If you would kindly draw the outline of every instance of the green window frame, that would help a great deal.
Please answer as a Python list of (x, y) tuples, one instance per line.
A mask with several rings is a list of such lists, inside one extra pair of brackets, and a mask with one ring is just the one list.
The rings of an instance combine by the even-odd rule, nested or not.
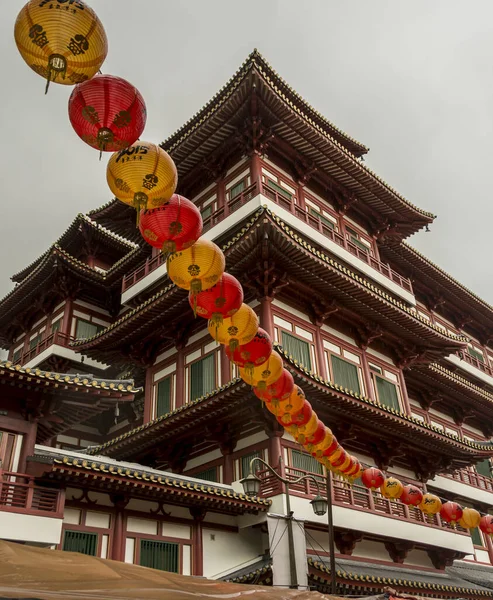
[(485, 459), (477, 463), (475, 467), (477, 472), (478, 473), (486, 477), (490, 478), (492, 477), (490, 467), (490, 463), (489, 459)]
[(477, 528), (472, 528), (474, 529), (470, 529), (470, 533), (472, 540), (472, 541), (475, 546), (479, 546), (483, 547), (484, 545), (483, 539), (480, 530)]
[(20, 359), (22, 352), (22, 347), (13, 352), (12, 359), (12, 360), (14, 363), (18, 361)]
[(213, 391), (216, 387), (215, 366), (215, 354), (213, 353), (191, 364), (190, 369), (190, 375), (189, 398), (191, 402)]
[(142, 539), (140, 542), (140, 565), (146, 567), (174, 573), (179, 573), (179, 544), (177, 543)]
[(171, 392), (172, 388), (171, 383), (172, 378), (173, 377), (169, 376), (164, 379), (158, 382), (156, 392), (156, 418), (169, 413), (171, 410)]
[(197, 473), (192, 474), (191, 477), (207, 481), (218, 482), (218, 472), (217, 467), (211, 467)]
[(396, 411), (400, 411), (399, 396), (397, 390), (397, 385), (387, 380), (381, 376), (375, 373), (372, 373), (375, 383), (377, 397), (380, 403), (396, 410)]
[(42, 334), (40, 333), (36, 336), (31, 340), (30, 339), (29, 346), (30, 350), (32, 350), (38, 345), (42, 338)]
[(98, 540), (98, 535), (94, 533), (85, 532), (73, 530), (65, 530), (62, 547), (64, 551), (78, 552), (82, 554), (93, 556), (97, 556)]
[(292, 200), (293, 196), (293, 194), (289, 192), (289, 191), (270, 179), (267, 179), (267, 183), (268, 187), (282, 195), (289, 200)]
[(60, 330), (62, 321), (61, 317), (54, 322), (52, 323), (51, 328), (51, 333), (55, 333)]
[(468, 351), (469, 355), (477, 359), (479, 362), (484, 363), (484, 356), (483, 352), (480, 351), (474, 348), (475, 347), (468, 346)]
[(336, 384), (359, 394), (361, 394), (361, 388), (358, 373), (358, 367), (354, 364), (335, 355), (331, 355), (332, 375), (332, 381)]
[(323, 475), (323, 468), (322, 464), (309, 454), (293, 449), (291, 452), (291, 459), (292, 467), (298, 469), (312, 473), (319, 474)]
[(350, 238), (350, 241), (355, 245), (362, 250), (366, 251), (368, 253), (370, 252), (370, 248), (361, 241), (359, 233), (355, 231), (348, 227), (346, 227), (346, 231)]
[[(249, 473), (251, 459), (252, 460), (255, 458), (262, 458), (260, 451), (254, 451), (250, 453), (241, 457), (240, 461), (241, 469), (240, 477), (246, 477)], [(254, 467), (254, 474), (258, 467), (257, 463)]]
[(104, 329), (102, 325), (90, 322), (84, 319), (77, 318), (76, 327), (76, 339), (84, 339), (91, 338)]
[(326, 217), (319, 211), (311, 207), (308, 208), (310, 215), (315, 217), (319, 219), (322, 223), (331, 229), (334, 230), (336, 229), (336, 224)]
[(308, 370), (312, 371), (312, 363), (310, 349), (310, 343), (297, 337), (284, 331), (281, 331), (281, 343), (285, 351)]
[(201, 210), (200, 212), (203, 220), (205, 220), (209, 218), (212, 214), (212, 205), (209, 205)]
[(229, 192), (229, 196), (231, 200), (243, 192), (245, 188), (245, 180), (243, 180), (238, 182), (230, 188)]

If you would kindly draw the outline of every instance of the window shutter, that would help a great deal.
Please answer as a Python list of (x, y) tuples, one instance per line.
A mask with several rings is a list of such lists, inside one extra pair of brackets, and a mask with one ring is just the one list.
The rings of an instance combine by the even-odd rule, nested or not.
[(473, 544), (479, 546), (483, 547), (485, 545), (484, 544), (480, 530), (477, 528), (472, 528), (474, 529), (470, 529), (470, 532)]
[(12, 361), (15, 363), (16, 362), (20, 359), (21, 355), (22, 348), (20, 348), (15, 351), (14, 352), (12, 357)]
[(179, 573), (179, 545), (175, 543), (155, 541), (151, 540), (141, 540), (140, 551), (140, 565), (147, 567), (175, 573)]
[[(242, 457), (241, 458), (241, 470), (240, 477), (246, 477), (249, 473), (251, 460), (255, 458), (261, 458), (261, 455), (259, 451), (255, 451), (251, 453)], [(257, 469), (259, 465), (254, 465), (254, 473)]]
[(374, 375), (377, 389), (377, 393), (379, 401), (383, 404), (389, 407), (399, 411), (400, 409), (398, 398), (397, 390), (395, 384), (392, 383), (377, 375)]
[(331, 355), (332, 368), (333, 374), (333, 382), (356, 393), (361, 393), (360, 385), (358, 375), (358, 368), (354, 365), (334, 355)]
[(51, 332), (54, 333), (60, 330), (61, 324), (61, 319), (59, 319), (53, 323), (52, 324), (51, 328)]
[(230, 199), (232, 199), (244, 191), (245, 187), (245, 182), (244, 180), (237, 183), (233, 186), (231, 187), (230, 192)]
[(98, 538), (97, 534), (70, 530), (66, 530), (64, 535), (63, 550), (68, 551), (77, 552), (92, 556), (96, 556)]
[(30, 350), (34, 349), (38, 344), (41, 340), (42, 334), (38, 334), (36, 337), (31, 340), (29, 344)]
[(292, 462), (292, 466), (295, 468), (312, 473), (323, 474), (323, 465), (310, 455), (296, 450), (291, 450)]
[(215, 388), (215, 354), (211, 354), (192, 364), (190, 370), (190, 402), (208, 393), (212, 392)]
[(310, 344), (286, 332), (282, 331), (281, 334), (281, 339), (282, 345), (285, 351), (308, 370), (312, 370), (310, 351)]
[(476, 464), (476, 471), (480, 474), (486, 477), (491, 478), (490, 463), (489, 459), (485, 459)]
[(95, 335), (104, 328), (99, 325), (80, 319), (77, 320), (76, 334), (76, 338), (82, 339), (86, 339), (91, 337)]
[(268, 180), (268, 187), (269, 187), (286, 198), (290, 200), (292, 199), (292, 194), (281, 186), (269, 179)]
[(200, 472), (192, 474), (191, 477), (204, 480), (213, 482), (217, 482), (218, 481), (217, 472), (217, 467), (211, 467)]
[(156, 417), (159, 417), (170, 412), (171, 408), (171, 377), (167, 377), (167, 378), (159, 382), (157, 388), (157, 400)]
[(484, 357), (483, 353), (470, 346), (468, 346), (468, 354), (475, 358), (482, 363), (484, 363)]

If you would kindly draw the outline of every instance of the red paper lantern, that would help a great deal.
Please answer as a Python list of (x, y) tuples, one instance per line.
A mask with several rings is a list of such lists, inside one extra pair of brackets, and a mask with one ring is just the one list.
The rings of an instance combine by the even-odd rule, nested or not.
[(224, 273), (221, 278), (214, 286), (195, 295), (189, 293), (189, 303), (196, 314), (219, 325), (222, 324), (224, 318), (230, 317), (236, 313), (242, 305), (244, 300), (243, 289), (241, 285), (237, 279), (228, 273)]
[(385, 477), (383, 473), (378, 468), (373, 467), (363, 470), (361, 477), (363, 485), (369, 489), (374, 490), (380, 488), (385, 481)]
[(232, 351), (228, 345), (225, 346), (225, 350), (228, 357), (231, 361), (241, 368), (247, 369), (262, 365), (268, 360), (273, 348), (271, 339), (268, 333), (263, 329), (259, 327), (257, 333), (251, 341), (237, 347)]
[(323, 422), (319, 420), (316, 428), (314, 432), (306, 437), (306, 444), (317, 444), (324, 439), (325, 435), (326, 428)]
[(99, 74), (87, 81), (76, 85), (70, 97), (68, 106), (70, 122), (78, 136), (91, 147), (103, 151), (116, 152), (128, 147), (140, 138), (146, 124), (146, 108), (144, 100), (139, 91), (126, 80), (116, 76)]
[(312, 416), (313, 410), (310, 403), (306, 400), (305, 400), (302, 407), (299, 411), (291, 413), (287, 412), (281, 417), (278, 418), (278, 420), (285, 428), (291, 425), (295, 425), (299, 427), (309, 422)]
[(440, 515), (441, 519), (450, 524), (455, 526), (461, 519), (463, 514), (463, 510), (461, 506), (456, 502), (448, 501), (443, 504), (440, 510)]
[(347, 461), (348, 457), (347, 452), (341, 447), (340, 446), (340, 451), (337, 456), (333, 459), (330, 457), (328, 457), (331, 464), (333, 468), (338, 469)]
[(283, 368), (283, 372), (280, 378), (272, 384), (268, 386), (266, 390), (260, 390), (255, 387), (253, 391), (258, 398), (265, 402), (275, 401), (280, 402), (289, 398), (294, 388), (294, 380), (290, 372)]
[(423, 497), (423, 493), (418, 487), (411, 485), (407, 485), (403, 487), (403, 491), (400, 497), (401, 502), (407, 505), (414, 506), (418, 506), (421, 502)]
[(339, 446), (339, 444), (336, 437), (334, 436), (333, 436), (331, 444), (324, 450), (322, 456), (328, 458), (334, 454)]
[(489, 515), (485, 515), (481, 518), (480, 522), (479, 527), (482, 532), (488, 535), (493, 535), (493, 516)]
[(180, 195), (174, 193), (168, 202), (154, 209), (141, 211), (139, 227), (142, 236), (147, 243), (156, 248), (162, 249), (163, 252), (178, 252), (193, 246), (202, 234), (202, 218), (199, 210), (191, 201)]

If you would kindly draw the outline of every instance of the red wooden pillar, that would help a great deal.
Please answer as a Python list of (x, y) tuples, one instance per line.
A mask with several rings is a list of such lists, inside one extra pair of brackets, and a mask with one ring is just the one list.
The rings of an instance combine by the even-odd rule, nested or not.
[(231, 379), (231, 368), (229, 359), (226, 353), (224, 345), (221, 345), (219, 350), (220, 358), (220, 385), (224, 385), (228, 383)]
[(152, 368), (148, 367), (146, 371), (144, 397), (144, 407), (143, 422), (144, 424), (152, 420), (153, 416), (152, 403), (154, 390), (153, 381), (153, 377)]
[(301, 208), (305, 209), (306, 207), (304, 191), (304, 187), (303, 184), (299, 183), (297, 187), (297, 205)]
[(202, 523), (204, 519), (206, 512), (203, 508), (196, 507), (189, 508), (190, 513), (194, 520), (192, 527), (192, 568), (191, 572), (193, 576), (203, 576), (203, 528)]
[(408, 396), (407, 391), (406, 383), (405, 381), (404, 372), (401, 370), (399, 373), (400, 384), (401, 390), (401, 394), (403, 402), (403, 406), (404, 412), (408, 413), (406, 414), (411, 414), (411, 407)]
[(315, 335), (315, 350), (317, 363), (317, 367), (316, 371), (319, 376), (325, 380), (329, 379), (326, 366), (325, 360), (325, 356), (323, 344), (323, 339), (321, 333), (321, 327), (316, 324)]
[(73, 308), (73, 300), (67, 297), (65, 304), (62, 322), (61, 327), (61, 332), (69, 336), (71, 335), (71, 327)]
[(280, 458), (284, 458), (283, 455), (283, 449), (282, 445), (281, 440), (283, 434), (282, 430), (275, 430), (269, 433), (269, 442), (268, 447), (269, 463), (273, 468), (277, 470), (278, 474), (283, 477), (285, 476), (285, 467), (284, 460), (280, 460)]
[(182, 406), (186, 403), (185, 394), (185, 371), (184, 356), (184, 352), (183, 348), (178, 348), (177, 360), (176, 369), (176, 377), (175, 408), (178, 408)]
[(224, 458), (223, 469), (223, 484), (231, 484), (234, 480), (234, 462), (232, 453), (228, 451), (224, 451), (223, 454)]
[[(224, 212), (223, 216), (225, 217), (229, 215), (230, 211), (229, 206), (226, 200), (226, 193), (225, 180), (222, 178), (217, 181), (217, 210), (224, 208)], [(215, 222), (210, 225), (214, 226)]]
[(27, 457), (34, 454), (34, 447), (36, 442), (37, 428), (37, 422), (33, 422), (28, 424), (28, 430), (23, 436), (22, 444), (17, 471), (21, 473), (25, 473), (27, 466)]
[(125, 557), (125, 545), (124, 514), (124, 510), (129, 500), (120, 495), (111, 497), (111, 499), (115, 507), (114, 522), (110, 556), (111, 560), (124, 561)]
[(260, 300), (260, 313), (259, 315), (260, 325), (271, 337), (274, 342), (274, 327), (272, 311), (272, 297), (261, 297)]
[(361, 354), (362, 360), (362, 368), (364, 379), (366, 391), (365, 395), (371, 399), (376, 400), (375, 394), (372, 383), (368, 361), (365, 349)]
[(493, 566), (493, 544), (492, 540), (490, 536), (485, 534), (483, 537), (485, 538), (490, 562)]
[(262, 193), (262, 178), (261, 163), (259, 155), (255, 151), (252, 155), (251, 162), (251, 179), (252, 185), (256, 183), (258, 193)]

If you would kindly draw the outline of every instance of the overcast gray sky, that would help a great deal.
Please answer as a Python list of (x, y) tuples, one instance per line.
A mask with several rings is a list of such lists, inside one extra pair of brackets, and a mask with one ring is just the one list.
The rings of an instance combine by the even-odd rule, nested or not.
[[(232, 75), (255, 46), (284, 79), (321, 113), (350, 135), (371, 148), (366, 163), (411, 202), (438, 215), (430, 233), (421, 233), (410, 239), (413, 245), (479, 295), (493, 304), (493, 290), (490, 233), (493, 221), (492, 195), (493, 63), (493, 2), (489, 0), (345, 0), (248, 0), (93, 0), (88, 3), (96, 10), (107, 31), (110, 50), (102, 71), (127, 78), (141, 90), (148, 107), (148, 123), (142, 138), (160, 143), (204, 105)], [(0, 129), (3, 141), (0, 165), (3, 198), (0, 225), (0, 296), (11, 289), (9, 276), (36, 258), (61, 234), (78, 212), (85, 212), (112, 199), (105, 180), (106, 158), (98, 162), (98, 154), (75, 136), (67, 116), (68, 86), (53, 85), (44, 97), (44, 82), (27, 67), (19, 55), (13, 39), (14, 21), (25, 0), (1, 0), (0, 43)]]

